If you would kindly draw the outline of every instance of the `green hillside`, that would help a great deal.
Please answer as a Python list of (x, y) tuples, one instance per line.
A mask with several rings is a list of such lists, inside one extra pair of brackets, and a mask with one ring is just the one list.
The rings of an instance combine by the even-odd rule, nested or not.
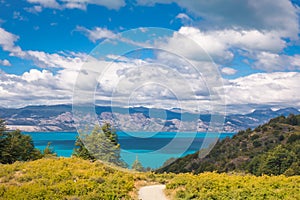
[(291, 115), (287, 117), (282, 116), (272, 119), (266, 124), (259, 126), (253, 130), (249, 129), (244, 131), (241, 131), (232, 138), (227, 138), (218, 142), (207, 156), (201, 159), (198, 157), (199, 152), (187, 156), (179, 159), (170, 165), (158, 170), (158, 172), (173, 172), (177, 173), (184, 172), (190, 172), (199, 173), (207, 171), (228, 172), (233, 171), (251, 173), (255, 175), (263, 175), (261, 174), (276, 175), (282, 174), (289, 175), (300, 175), (300, 115)]

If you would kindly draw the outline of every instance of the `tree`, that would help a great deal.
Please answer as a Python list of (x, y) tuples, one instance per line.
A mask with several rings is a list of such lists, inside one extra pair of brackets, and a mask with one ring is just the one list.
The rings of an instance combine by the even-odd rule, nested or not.
[(94, 161), (95, 159), (95, 158), (88, 150), (85, 146), (83, 142), (82, 141), (78, 135), (76, 138), (75, 144), (76, 148), (73, 151), (73, 156), (79, 157), (86, 160), (90, 160)]
[(57, 155), (54, 150), (55, 149), (51, 146), (51, 142), (48, 142), (46, 147), (43, 151), (43, 157), (56, 157)]
[(42, 155), (40, 151), (35, 148), (32, 139), (29, 135), (23, 135), (20, 130), (10, 131), (7, 130), (4, 120), (0, 120), (0, 153), (1, 157), (0, 158), (0, 162), (6, 164), (6, 163), (10, 164), (16, 161), (23, 161), (34, 160), (42, 157)]
[(291, 114), (287, 117), (286, 122), (287, 120), (287, 124), (294, 125), (298, 125), (298, 120), (296, 116), (297, 115)]
[(278, 175), (282, 174), (291, 166), (293, 162), (295, 157), (294, 153), (289, 151), (281, 145), (276, 146), (273, 150), (268, 152), (265, 158), (266, 159), (263, 159), (261, 165), (260, 163), (259, 172), (261, 174), (274, 175)]
[(81, 134), (81, 138), (77, 138), (75, 144), (77, 148), (74, 149), (73, 155), (85, 159), (89, 159), (93, 160), (98, 159), (105, 162), (112, 163), (118, 166), (127, 167), (127, 164), (121, 159), (120, 152), (120, 145), (118, 142), (118, 137), (116, 132), (110, 124), (106, 123), (101, 127), (96, 125), (93, 130), (90, 134)]
[(144, 171), (144, 168), (141, 163), (138, 159), (137, 155), (136, 158), (136, 159), (133, 163), (131, 168), (134, 170), (142, 172), (140, 171)]

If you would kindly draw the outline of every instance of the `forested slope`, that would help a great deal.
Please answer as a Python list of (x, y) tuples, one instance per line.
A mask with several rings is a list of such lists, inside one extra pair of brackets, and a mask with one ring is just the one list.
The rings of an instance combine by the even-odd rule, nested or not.
[(270, 120), (269, 122), (263, 125), (259, 126), (253, 130), (249, 129), (239, 132), (232, 138), (227, 138), (218, 142), (207, 156), (201, 159), (198, 157), (199, 152), (187, 156), (179, 159), (170, 165), (159, 169), (158, 172), (173, 172), (177, 173), (182, 172), (191, 172), (200, 173), (206, 171), (210, 171), (227, 172), (231, 171), (248, 172), (257, 175), (265, 174), (274, 175), (284, 174), (287, 175), (299, 175), (300, 171), (300, 115), (290, 115), (287, 117), (281, 116)]

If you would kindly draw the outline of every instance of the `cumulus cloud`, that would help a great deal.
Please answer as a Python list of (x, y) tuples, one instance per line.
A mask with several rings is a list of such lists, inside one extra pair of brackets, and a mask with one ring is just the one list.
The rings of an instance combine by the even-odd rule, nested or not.
[[(177, 49), (180, 44), (180, 53), (186, 57), (192, 57), (197, 58), (210, 56), (214, 61), (221, 64), (232, 60), (234, 56), (232, 49), (239, 49), (244, 51), (251, 55), (255, 54), (262, 51), (274, 52), (274, 53), (282, 51), (287, 45), (285, 41), (275, 32), (261, 32), (257, 30), (236, 30), (232, 29), (220, 30), (201, 30), (197, 28), (193, 27), (181, 27), (178, 32), (176, 32), (166, 41), (161, 42), (158, 46), (167, 46), (170, 50)], [(198, 48), (194, 45), (187, 44), (188, 40), (184, 37), (190, 38), (199, 45)], [(203, 56), (194, 50), (199, 48), (200, 46), (203, 49)]]
[(299, 25), (298, 20), (297, 9), (290, 1), (274, 0), (269, 0), (255, 1), (249, 0), (243, 1), (229, 0), (225, 2), (223, 0), (207, 1), (183, 0), (137, 0), (138, 4), (143, 5), (152, 5), (156, 3), (170, 3), (174, 2), (191, 13), (199, 17), (204, 18), (205, 25), (209, 27), (212, 23), (215, 28), (222, 29), (238, 27), (242, 29), (249, 30), (253, 29), (263, 31), (269, 31), (271, 30), (280, 32), (281, 36), (285, 37), (289, 37), (294, 39), (298, 38)]
[(116, 38), (117, 36), (118, 35), (109, 30), (105, 28), (97, 27), (91, 30), (81, 26), (77, 26), (76, 29), (76, 30), (81, 32), (87, 36), (91, 41), (96, 42), (97, 40), (109, 38)]
[[(195, 111), (196, 108), (202, 110), (209, 110), (211, 105), (220, 103), (219, 99), (213, 98), (208, 90), (205, 79), (200, 80), (198, 74), (193, 73), (183, 65), (183, 70), (186, 69), (186, 74), (173, 68), (155, 63), (145, 62), (140, 66), (138, 60), (124, 59), (122, 57), (120, 61), (112, 63), (101, 60), (86, 63), (85, 71), (82, 70), (78, 80), (76, 78), (78, 74), (78, 70), (70, 68), (59, 69), (55, 74), (47, 69), (32, 69), (20, 75), (7, 74), (1, 71), (0, 89), (2, 106), (9, 106), (13, 101), (15, 105), (21, 106), (28, 104), (41, 104), (70, 103), (73, 95), (73, 88), (76, 82), (80, 94), (84, 97), (83, 92), (90, 92), (93, 100), (102, 100), (113, 101), (115, 105), (149, 105), (156, 107), (169, 108), (176, 106), (186, 110)], [(224, 95), (228, 104), (239, 109), (241, 106), (253, 104), (260, 105), (291, 106), (300, 108), (300, 98), (298, 94), (300, 90), (300, 73), (294, 72), (276, 72), (274, 73), (263, 73), (255, 74), (230, 80), (223, 80), (224, 86), (220, 83), (219, 87), (224, 87), (225, 91)], [(234, 69), (230, 69), (223, 68), (222, 72), (233, 73)], [(210, 90), (217, 90), (213, 86)]]
[(82, 66), (87, 55), (85, 54), (79, 54), (72, 52), (68, 54), (62, 54), (55, 53), (51, 54), (41, 51), (36, 51), (28, 50), (30, 51), (26, 51), (26, 57), (34, 61), (36, 65), (37, 65), (43, 68), (59, 68), (79, 70), (81, 66)]
[[(93, 97), (97, 100), (111, 100), (118, 105), (148, 105), (165, 108), (170, 108), (175, 106), (195, 112), (195, 108), (209, 110), (209, 105), (213, 104), (214, 99), (210, 99), (206, 94), (195, 98), (190, 94), (187, 95), (189, 83), (194, 81), (193, 79), (186, 82), (182, 79), (173, 79), (165, 77), (164, 82), (158, 80), (162, 75), (153, 78), (148, 81), (139, 82), (144, 84), (132, 85), (140, 80), (132, 80), (138, 73), (143, 76), (141, 78), (149, 78), (149, 74), (132, 68), (129, 72), (125, 73), (126, 77), (121, 78), (117, 76), (109, 82), (115, 82), (115, 87), (111, 87), (100, 80), (98, 89)], [(292, 72), (278, 72), (267, 74), (268, 73), (255, 74), (227, 81), (224, 86), (227, 104), (234, 108), (238, 109), (244, 105), (270, 105), (284, 107), (291, 106), (300, 108), (300, 98), (298, 94), (300, 90), (299, 79), (300, 81), (300, 73)], [(2, 106), (8, 106), (14, 101), (14, 105), (21, 106), (29, 103), (38, 104), (70, 103), (72, 98), (73, 93), (74, 77), (70, 71), (61, 71), (55, 75), (51, 72), (47, 70), (39, 70), (33, 69), (19, 76), (1, 72), (0, 89)], [(116, 72), (117, 67), (111, 70)], [(235, 109), (229, 112), (236, 112)], [(155, 97), (155, 102), (152, 101)], [(65, 77), (72, 76), (68, 78)]]
[(237, 70), (232, 68), (226, 67), (225, 67), (221, 69), (221, 72), (226, 75), (234, 75), (237, 71)]
[[(253, 68), (268, 71), (299, 70), (299, 55), (289, 56), (283, 54), (283, 50), (288, 47), (287, 40), (297, 40), (299, 31), (299, 19), (298, 12), (299, 8), (291, 3), (291, 1), (270, 0), (254, 1), (249, 0), (245, 1), (240, 1), (230, 0), (225, 3), (220, 0), (214, 1), (172, 0), (137, 0), (138, 5), (151, 6), (157, 3), (166, 3), (164, 4), (176, 3), (181, 7), (187, 10), (189, 14), (202, 18), (198, 27), (190, 27), (184, 26), (179, 29), (178, 32), (196, 41), (204, 50), (203, 54), (207, 54), (219, 65), (231, 63), (235, 56), (240, 56), (254, 60)], [(171, 48), (180, 44), (182, 48), (181, 53), (185, 56), (193, 55), (195, 52), (189, 45), (183, 44), (180, 40), (178, 34), (174, 34), (165, 45)], [(187, 19), (188, 15), (181, 13), (176, 17), (182, 19)], [(198, 55), (198, 57), (205, 56), (206, 55)]]
[[(40, 6), (44, 8), (61, 9), (77, 9), (86, 10), (88, 4), (94, 5), (103, 6), (109, 9), (113, 9), (117, 10), (122, 7), (126, 5), (124, 0), (116, 0), (112, 1), (108, 0), (63, 0), (59, 1), (55, 0), (27, 0), (28, 3), (36, 4), (36, 5)], [(29, 11), (36, 11), (40, 12), (41, 10), (39, 6), (38, 10), (37, 11), (37, 7), (33, 7), (33, 9), (29, 9)]]
[(237, 79), (229, 80), (225, 86), (225, 91), (227, 103), (233, 105), (249, 104), (272, 105), (280, 105), (289, 106), (300, 107), (300, 95), (299, 97), (300, 86), (299, 82), (300, 78), (300, 73), (294, 72), (275, 72), (273, 73), (260, 73), (238, 78)]
[(260, 69), (262, 69), (266, 71), (274, 71), (274, 70), (278, 71), (289, 70), (291, 71), (296, 70), (300, 70), (300, 55), (289, 56), (289, 55), (278, 54), (267, 52), (261, 52), (256, 55), (256, 62), (254, 63), (254, 67)]
[(72, 95), (72, 88), (67, 89), (63, 87), (55, 76), (50, 72), (46, 70), (38, 71), (40, 70), (32, 69), (28, 72), (26, 72), (22, 75), (18, 76), (19, 75), (8, 74), (1, 72), (0, 86), (1, 100), (2, 106), (10, 107), (15, 106), (13, 107), (24, 106), (30, 104), (48, 104), (65, 103), (69, 103), (71, 99)]
[(199, 29), (192, 27), (181, 27), (178, 32), (193, 39), (200, 45), (209, 53), (219, 55), (225, 55), (229, 48), (234, 47), (250, 51), (265, 50), (274, 52), (278, 52), (282, 50), (286, 46), (286, 42), (282, 39), (280, 37), (276, 32), (261, 32), (257, 30), (232, 30), (234, 29), (226, 30), (220, 30), (202, 31)]
[(11, 64), (9, 60), (5, 59), (4, 60), (0, 60), (0, 65), (5, 66), (11, 66)]

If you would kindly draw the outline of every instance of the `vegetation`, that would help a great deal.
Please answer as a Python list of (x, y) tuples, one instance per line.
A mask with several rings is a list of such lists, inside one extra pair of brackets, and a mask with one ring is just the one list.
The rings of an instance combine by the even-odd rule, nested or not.
[(23, 135), (19, 130), (13, 131), (8, 131), (6, 128), (4, 120), (0, 120), (0, 163), (9, 163), (9, 164), (13, 163), (17, 161), (23, 161), (34, 160), (42, 157), (43, 156), (40, 151), (34, 148), (33, 142), (31, 137), (27, 135)]
[(55, 149), (51, 146), (51, 142), (48, 142), (47, 146), (46, 147), (43, 151), (43, 157), (56, 157), (57, 155), (54, 150)]
[(90, 134), (80, 134), (81, 138), (77, 137), (75, 144), (76, 147), (74, 151), (73, 155), (84, 159), (95, 160), (97, 159), (108, 163), (112, 163), (118, 166), (123, 167), (127, 167), (127, 164), (121, 159), (120, 152), (120, 145), (118, 142), (118, 137), (115, 131), (110, 124), (106, 123), (101, 127), (97, 125)]
[(284, 174), (289, 176), (294, 175), (300, 175), (300, 115), (291, 115), (287, 117), (282, 116), (272, 119), (268, 123), (258, 127), (253, 130), (249, 129), (245, 131), (241, 131), (232, 138), (233, 139), (227, 138), (219, 141), (207, 156), (201, 159), (198, 157), (199, 153), (198, 152), (179, 159), (175, 162), (158, 170), (158, 172), (173, 172), (177, 173), (184, 172), (192, 172), (199, 173), (207, 171), (228, 172), (234, 171), (241, 172), (251, 173), (255, 175), (260, 175), (264, 174), (271, 175), (277, 175)]
[(131, 167), (133, 170), (139, 171), (142, 172), (140, 171), (145, 171), (145, 170), (141, 163), (138, 159), (138, 157), (136, 157), (136, 159), (133, 163)]
[(45, 158), (34, 161), (26, 162), (16, 162), (10, 165), (0, 165), (0, 199), (23, 199), (68, 199), (72, 200), (79, 199), (130, 199), (130, 191), (132, 191), (134, 187), (134, 176), (130, 173), (117, 170), (106, 166), (98, 162), (92, 162), (78, 158)]
[(34, 161), (24, 162), (16, 162), (13, 164), (0, 165), (0, 199), (64, 199), (68, 200), (85, 199), (137, 199), (137, 192), (138, 182), (142, 185), (158, 182), (167, 185), (167, 193), (174, 199), (297, 199), (299, 194), (300, 176), (287, 177), (282, 175), (280, 176), (263, 176), (257, 177), (252, 175), (234, 174), (202, 173), (198, 175), (194, 175), (189, 173), (179, 174), (168, 173), (162, 174), (156, 174), (152, 172), (135, 173), (105, 166), (103, 163), (97, 161), (93, 162), (79, 158), (53, 158), (45, 158)]
[(197, 199), (201, 200), (212, 199), (223, 199), (221, 200), (242, 199), (262, 200), (271, 199), (269, 200), (278, 199), (283, 199), (290, 200), (299, 199), (299, 194), (300, 176), (287, 177), (280, 175), (282, 176), (266, 176), (266, 175), (258, 177), (252, 175), (222, 174), (208, 172), (197, 175), (189, 174), (190, 173), (179, 174), (172, 179), (166, 186), (168, 192), (173, 198), (171, 199)]

